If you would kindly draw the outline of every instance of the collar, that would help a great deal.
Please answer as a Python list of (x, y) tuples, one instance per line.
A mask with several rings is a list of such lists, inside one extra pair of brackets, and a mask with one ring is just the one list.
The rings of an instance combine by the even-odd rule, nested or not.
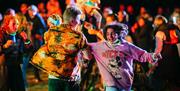
[(121, 41), (118, 39), (116, 40), (112, 43), (108, 41), (107, 42), (107, 46), (111, 48), (113, 48), (121, 44)]
[(15, 33), (10, 34), (8, 35), (15, 36), (16, 35), (16, 31)]

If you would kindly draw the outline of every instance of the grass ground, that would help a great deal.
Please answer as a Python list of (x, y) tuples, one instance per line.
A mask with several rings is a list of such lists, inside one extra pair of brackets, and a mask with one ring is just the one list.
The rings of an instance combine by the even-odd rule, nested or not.
[(36, 82), (32, 68), (28, 68), (27, 72), (27, 76), (28, 86), (27, 91), (48, 91), (48, 75), (45, 73), (41, 71), (40, 70), (40, 74), (42, 81), (40, 82)]

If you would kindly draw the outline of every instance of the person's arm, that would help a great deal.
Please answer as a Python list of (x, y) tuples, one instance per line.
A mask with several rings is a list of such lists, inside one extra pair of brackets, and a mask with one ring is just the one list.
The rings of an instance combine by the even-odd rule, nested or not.
[(161, 54), (159, 53), (149, 53), (146, 51), (132, 44), (130, 44), (129, 47), (130, 56), (134, 59), (140, 62), (147, 62), (152, 63), (157, 62), (157, 60), (161, 59)]
[(156, 40), (156, 42), (155, 53), (161, 53), (163, 46), (163, 40), (165, 40), (165, 34), (163, 32), (159, 31), (158, 31), (155, 36)]
[(86, 46), (88, 47), (86, 48), (81, 51), (82, 59), (89, 60), (91, 60), (93, 57), (91, 51), (90, 46)]
[(84, 22), (84, 27), (89, 31), (87, 32), (91, 35), (95, 35), (101, 40), (105, 40), (103, 34), (101, 30), (97, 30), (93, 29), (93, 25), (92, 24), (88, 22)]
[(96, 24), (98, 29), (102, 28), (101, 27), (102, 16), (95, 8), (92, 13), (93, 15), (96, 19)]

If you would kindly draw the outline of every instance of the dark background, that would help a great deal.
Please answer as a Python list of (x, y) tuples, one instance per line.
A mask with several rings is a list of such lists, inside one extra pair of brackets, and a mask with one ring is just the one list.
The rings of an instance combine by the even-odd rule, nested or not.
[[(127, 5), (129, 4), (133, 4), (135, 11), (137, 11), (138, 10), (140, 6), (144, 6), (147, 7), (148, 10), (153, 14), (158, 6), (163, 6), (161, 7), (168, 8), (171, 12), (174, 8), (175, 7), (179, 7), (180, 5), (180, 1), (178, 0), (101, 0), (101, 6), (99, 7), (103, 8), (105, 6), (111, 6), (115, 12), (118, 11), (120, 3), (121, 4)], [(33, 4), (37, 5), (40, 2), (45, 2), (45, 3), (49, 0), (0, 0), (0, 12), (3, 13), (4, 13), (7, 8), (12, 8), (16, 10), (17, 12), (19, 8), (21, 3), (27, 3), (28, 5)], [(65, 0), (59, 0), (60, 4), (61, 7), (64, 12), (65, 6)]]

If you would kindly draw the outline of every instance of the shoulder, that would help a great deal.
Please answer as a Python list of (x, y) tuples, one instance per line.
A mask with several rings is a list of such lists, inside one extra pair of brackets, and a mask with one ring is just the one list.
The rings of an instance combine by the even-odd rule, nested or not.
[(107, 41), (103, 40), (104, 41), (101, 41), (93, 43), (87, 43), (88, 45), (92, 47), (96, 47), (100, 46), (107, 45)]
[(166, 37), (164, 32), (162, 31), (158, 31), (155, 36), (157, 38), (162, 39), (160, 40), (165, 40)]

